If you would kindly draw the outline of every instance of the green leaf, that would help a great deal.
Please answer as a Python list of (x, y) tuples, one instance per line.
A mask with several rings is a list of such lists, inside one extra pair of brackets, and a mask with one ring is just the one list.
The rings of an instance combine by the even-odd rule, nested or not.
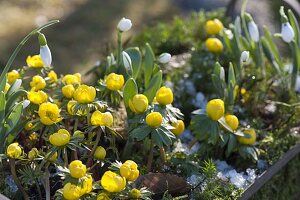
[(162, 79), (162, 72), (161, 70), (155, 74), (152, 78), (149, 84), (144, 93), (144, 94), (148, 99), (150, 104), (152, 102), (156, 94), (157, 90), (161, 87)]
[(11, 129), (11, 131), (7, 133), (7, 138), (6, 145), (10, 144), (14, 141), (17, 136), (23, 129), (27, 122), (28, 121), (22, 121), (24, 122), (19, 122), (16, 126), (15, 125), (13, 129)]
[(6, 85), (7, 79), (7, 75), (3, 76), (5, 75), (1, 75), (0, 80), (0, 91), (4, 91)]
[(5, 121), (6, 125), (5, 123), (6, 131), (4, 132), (8, 133), (16, 126), (19, 121), (20, 118), (22, 113), (23, 107), (22, 103), (18, 103), (14, 108), (12, 111), (8, 116)]
[(224, 117), (221, 118), (217, 121), (228, 131), (232, 133), (234, 132), (229, 126), (226, 122)]
[(146, 88), (148, 88), (149, 82), (151, 78), (153, 72), (154, 64), (155, 57), (153, 51), (151, 47), (148, 43), (146, 43), (145, 50), (144, 68), (145, 89)]
[(132, 62), (133, 78), (136, 79), (137, 79), (138, 76), (140, 71), (142, 60), (142, 56), (140, 51), (138, 47), (132, 47), (130, 48), (129, 48), (125, 50), (128, 54), (130, 57)]
[(151, 139), (153, 139), (154, 144), (155, 144), (160, 147), (163, 147), (163, 140), (160, 135), (157, 129), (154, 129), (151, 133)]
[(139, 141), (140, 141), (146, 138), (150, 133), (153, 129), (150, 127), (146, 125), (143, 125), (139, 126), (131, 131), (130, 133), (129, 131), (129, 136), (133, 138), (136, 138), (138, 142)]
[(289, 9), (288, 12), (289, 20), (294, 31), (295, 35), (295, 39), (296, 43), (300, 49), (300, 30), (299, 26), (298, 21), (293, 12)]
[(160, 139), (161, 137), (163, 143), (167, 146), (171, 145), (172, 144), (172, 140), (169, 136), (170, 134), (165, 132), (169, 131), (168, 132), (170, 131), (166, 129), (167, 130), (164, 130), (160, 128), (158, 128), (157, 131), (160, 136)]
[(232, 86), (234, 88), (236, 84), (235, 74), (233, 66), (231, 62), (229, 64), (228, 80), (228, 86)]
[(6, 105), (6, 112), (9, 112), (11, 108), (12, 107), (13, 107), (16, 101), (20, 99), (18, 98), (27, 94), (27, 91), (23, 90), (19, 90), (15, 92), (8, 97)]
[(228, 145), (227, 144), (226, 155), (227, 157), (232, 153), (234, 149), (237, 145), (237, 141), (236, 137), (232, 134), (229, 134)]
[(123, 94), (124, 102), (126, 107), (128, 107), (129, 100), (133, 98), (137, 93), (138, 95), (138, 90), (137, 85), (134, 79), (132, 78), (131, 78), (127, 80), (124, 87)]
[(0, 93), (0, 118), (1, 122), (0, 120), (1, 124), (2, 124), (4, 120), (5, 114), (6, 101), (4, 92), (2, 90)]

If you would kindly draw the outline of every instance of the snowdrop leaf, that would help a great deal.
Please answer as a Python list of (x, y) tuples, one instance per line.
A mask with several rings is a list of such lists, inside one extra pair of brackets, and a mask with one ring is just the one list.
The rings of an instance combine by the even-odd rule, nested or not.
[(137, 79), (138, 76), (140, 71), (142, 60), (141, 53), (138, 47), (132, 47), (134, 48), (129, 48), (124, 51), (127, 52), (130, 57), (132, 62), (132, 66), (133, 74), (132, 74), (134, 79)]
[(149, 84), (153, 71), (155, 57), (153, 51), (151, 47), (147, 42), (146, 44), (145, 51), (144, 66), (144, 70), (145, 88), (147, 88)]
[(137, 85), (134, 79), (132, 78), (131, 78), (127, 80), (124, 87), (123, 94), (124, 102), (126, 107), (128, 107), (129, 101), (131, 99), (137, 94), (138, 94), (138, 90)]

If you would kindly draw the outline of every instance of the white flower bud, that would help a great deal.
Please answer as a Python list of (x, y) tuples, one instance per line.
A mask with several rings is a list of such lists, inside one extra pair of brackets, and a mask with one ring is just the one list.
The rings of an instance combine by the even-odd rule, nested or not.
[(163, 53), (159, 56), (158, 61), (163, 64), (164, 64), (168, 63), (171, 59), (171, 55), (168, 53)]
[(45, 46), (40, 46), (40, 55), (43, 62), (45, 66), (49, 67), (51, 65), (52, 61), (52, 57), (51, 52), (48, 46), (49, 45), (43, 45)]
[(131, 70), (132, 66), (132, 62), (130, 56), (124, 51), (120, 54), (122, 54), (122, 58), (123, 64), (126, 69), (127, 70)]
[(21, 79), (17, 79), (12, 86), (11, 91), (10, 89), (10, 94), (14, 92), (19, 89), (22, 83), (22, 80)]
[(253, 42), (258, 42), (259, 40), (259, 31), (257, 26), (254, 21), (250, 21), (248, 24), (248, 29), (250, 36), (251, 40), (255, 41)]
[(289, 43), (294, 39), (295, 35), (294, 31), (290, 24), (291, 23), (286, 22), (288, 23), (283, 23), (281, 27), (281, 35), (283, 40), (287, 43)]
[(220, 67), (220, 79), (224, 81), (225, 81), (225, 71), (223, 67)]
[(117, 26), (118, 29), (123, 32), (130, 30), (130, 29), (132, 26), (131, 20), (130, 19), (122, 18), (119, 22)]
[(233, 38), (233, 34), (231, 30), (229, 29), (224, 29), (224, 33), (227, 35), (228, 39), (232, 40), (231, 39)]
[(241, 54), (240, 60), (243, 62), (247, 62), (247, 61), (249, 58), (249, 51), (243, 51)]
[(29, 107), (27, 106), (31, 103), (30, 102), (29, 100), (24, 100), (22, 104), (23, 105), (23, 109), (25, 109), (27, 107)]

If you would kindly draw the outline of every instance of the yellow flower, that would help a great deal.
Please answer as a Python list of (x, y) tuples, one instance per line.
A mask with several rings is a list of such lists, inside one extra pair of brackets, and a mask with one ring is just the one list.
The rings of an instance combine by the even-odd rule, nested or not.
[(56, 75), (55, 71), (51, 70), (48, 74), (48, 77), (50, 81), (50, 83), (53, 83), (57, 81), (57, 73)]
[(206, 108), (207, 115), (213, 120), (217, 121), (218, 120), (223, 116), (225, 111), (224, 104), (223, 100), (219, 99), (212, 99), (214, 100), (210, 100), (207, 105)]
[(55, 123), (60, 122), (62, 119), (60, 115), (60, 111), (57, 105), (49, 102), (45, 103), (42, 103), (39, 108), (38, 112), (40, 119), (41, 123), (43, 123), (45, 125), (51, 125)]
[(97, 110), (92, 114), (91, 119), (91, 124), (94, 126), (112, 126), (113, 122), (113, 117), (111, 113), (109, 112), (107, 112), (103, 113)]
[(256, 141), (256, 133), (254, 129), (246, 129), (242, 132), (250, 138), (238, 136), (237, 138), (239, 142), (240, 143), (246, 145), (253, 145)]
[(135, 199), (139, 199), (141, 197), (141, 193), (140, 190), (139, 190), (135, 188), (134, 188), (130, 190), (129, 194), (130, 198)]
[(156, 100), (159, 104), (163, 105), (167, 105), (172, 103), (173, 101), (173, 93), (171, 89), (163, 86), (163, 87), (160, 88), (156, 93)]
[(62, 91), (63, 95), (67, 98), (72, 98), (74, 94), (75, 90), (74, 86), (70, 84), (68, 85), (66, 85), (62, 87)]
[(111, 171), (106, 171), (103, 175), (101, 179), (101, 185), (106, 191), (111, 192), (120, 192), (125, 189), (126, 183), (126, 179), (115, 173)]
[(119, 75), (114, 73), (110, 73), (106, 78), (106, 80), (105, 81), (108, 89), (114, 91), (122, 89), (124, 84), (124, 79), (123, 75)]
[(237, 117), (235, 115), (231, 115), (229, 114), (225, 116), (225, 120), (228, 125), (232, 130), (236, 130), (237, 129), (239, 125), (239, 121)]
[(26, 129), (28, 131), (32, 129), (33, 125), (31, 122), (27, 122), (25, 125), (24, 129), (25, 127), (25, 131)]
[(27, 93), (27, 97), (29, 101), (35, 104), (41, 104), (47, 102), (48, 97), (46, 93), (40, 90), (38, 91), (34, 91), (32, 90)]
[(7, 73), (7, 80), (9, 84), (13, 84), (15, 81), (16, 80), (20, 78), (20, 75), (18, 71), (14, 70), (12, 70), (12, 71)]
[(71, 162), (69, 166), (70, 174), (73, 178), (82, 178), (86, 173), (86, 165), (85, 165), (79, 160), (75, 160)]
[(10, 84), (8, 83), (6, 83), (4, 91), (6, 93), (10, 88)]
[(18, 143), (16, 142), (11, 144), (7, 147), (7, 151), (6, 153), (9, 158), (11, 158), (15, 159), (20, 158), (20, 157), (22, 154), (22, 150)]
[(39, 155), (39, 152), (37, 148), (33, 148), (29, 151), (28, 156), (29, 160), (33, 160), (35, 158)]
[(120, 174), (121, 176), (126, 178), (129, 181), (133, 181), (137, 179), (139, 175), (139, 170), (136, 168), (138, 167), (136, 163), (135, 162), (131, 160), (127, 160), (126, 162), (121, 165), (120, 170)]
[(78, 101), (72, 100), (70, 100), (67, 104), (67, 110), (70, 115), (77, 115), (75, 114), (82, 116), (84, 116), (86, 113), (86, 111), (78, 110), (76, 114), (75, 113), (75, 106), (77, 102)]
[(38, 138), (38, 134), (35, 132), (31, 133), (29, 136), (29, 140), (32, 141), (36, 141)]
[(76, 130), (73, 135), (75, 137), (80, 139), (84, 139), (84, 137), (85, 137), (83, 132), (79, 130)]
[(93, 182), (93, 179), (91, 175), (89, 175), (84, 179), (83, 184), (80, 192), (80, 196), (85, 195), (83, 194), (87, 194), (91, 192), (93, 188), (92, 186)]
[(70, 134), (66, 129), (61, 129), (56, 133), (54, 133), (49, 136), (49, 142), (53, 145), (59, 147), (64, 146), (69, 143), (71, 135)]
[(171, 131), (174, 135), (178, 137), (181, 133), (182, 134), (185, 128), (185, 125), (183, 121), (181, 120), (177, 120), (175, 123), (174, 121), (171, 125), (176, 129), (171, 129)]
[(104, 159), (106, 155), (106, 151), (102, 146), (98, 146), (95, 151), (94, 156), (95, 159), (100, 160), (104, 160)]
[(97, 200), (110, 200), (112, 199), (108, 196), (109, 195), (104, 192), (101, 192), (101, 193), (97, 195)]
[(80, 103), (84, 104), (88, 103), (92, 103), (94, 100), (96, 96), (96, 91), (94, 87), (85, 85), (80, 85), (75, 91), (73, 97), (74, 95), (74, 99)]
[[(48, 156), (45, 157), (49, 160), (47, 161), (54, 162), (56, 159), (57, 161), (58, 154), (56, 151), (55, 153), (53, 153), (51, 157), (48, 158)], [(51, 153), (47, 154), (50, 155), (50, 154)]]
[(27, 66), (34, 68), (40, 68), (44, 67), (44, 64), (42, 60), (40, 55), (33, 55), (35, 56), (30, 57), (32, 56), (28, 56), (26, 60)]
[(153, 112), (149, 114), (146, 117), (146, 122), (150, 127), (155, 128), (159, 127), (161, 124), (163, 120), (162, 115), (158, 112)]
[(62, 82), (66, 85), (72, 84), (72, 85), (76, 84), (80, 84), (81, 82), (81, 75), (78, 73), (72, 75), (70, 74), (68, 74), (63, 77)]
[(213, 19), (215, 20), (209, 20), (206, 22), (205, 29), (207, 34), (212, 35), (216, 35), (220, 33), (220, 31), (222, 31), (224, 27), (223, 26), (222, 22), (218, 19)]
[(142, 94), (138, 94), (133, 97), (133, 98), (129, 100), (129, 107), (133, 113), (134, 112), (137, 113), (141, 113), (145, 112), (148, 108), (148, 100), (146, 96)]
[(30, 81), (30, 86), (36, 91), (43, 89), (46, 87), (46, 83), (44, 79), (42, 79), (44, 78), (38, 75), (37, 75), (33, 77), (31, 83)]
[(208, 38), (205, 43), (206, 44), (206, 48), (212, 53), (221, 53), (223, 50), (223, 45), (221, 41), (217, 38)]
[(80, 199), (78, 198), (82, 195), (80, 195), (81, 188), (79, 186), (69, 183), (67, 183), (63, 188), (63, 197), (67, 200), (75, 200)]

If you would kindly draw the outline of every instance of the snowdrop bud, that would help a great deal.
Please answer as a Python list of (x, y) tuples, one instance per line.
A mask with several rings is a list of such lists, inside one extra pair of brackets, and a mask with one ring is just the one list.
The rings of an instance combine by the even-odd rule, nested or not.
[(119, 22), (117, 26), (118, 29), (123, 32), (130, 30), (130, 29), (132, 26), (131, 20), (130, 19), (122, 18)]
[(243, 62), (246, 62), (249, 58), (249, 51), (243, 51), (241, 54), (240, 60)]
[(225, 81), (225, 72), (223, 67), (220, 67), (220, 79), (224, 81)]
[(285, 22), (287, 23), (283, 23), (281, 27), (281, 35), (283, 40), (287, 43), (289, 43), (294, 39), (295, 35), (294, 31), (289, 22)]
[(231, 39), (233, 38), (233, 34), (231, 30), (229, 29), (224, 29), (224, 33), (227, 35), (228, 39), (232, 40)]
[(130, 56), (124, 51), (121, 53), (122, 55), (123, 64), (126, 69), (127, 70), (131, 70), (132, 66), (132, 62)]
[(30, 101), (29, 100), (24, 100), (22, 106), (23, 104), (23, 108), (24, 110), (27, 106), (28, 108), (28, 106), (30, 103)]
[(13, 84), (11, 89), (10, 92), (11, 93), (12, 93), (19, 89), (22, 83), (22, 80), (21, 79), (17, 79), (14, 84)]
[(253, 42), (258, 42), (259, 40), (259, 31), (257, 26), (255, 22), (252, 20), (253, 21), (249, 21), (248, 24), (248, 29), (250, 36), (251, 40), (255, 41)]
[(168, 63), (171, 59), (171, 55), (168, 53), (163, 53), (159, 56), (158, 61), (163, 64), (164, 64)]
[(51, 52), (48, 46), (49, 45), (43, 45), (45, 46), (40, 46), (40, 55), (43, 62), (45, 66), (49, 67), (51, 65), (52, 61), (52, 57)]

